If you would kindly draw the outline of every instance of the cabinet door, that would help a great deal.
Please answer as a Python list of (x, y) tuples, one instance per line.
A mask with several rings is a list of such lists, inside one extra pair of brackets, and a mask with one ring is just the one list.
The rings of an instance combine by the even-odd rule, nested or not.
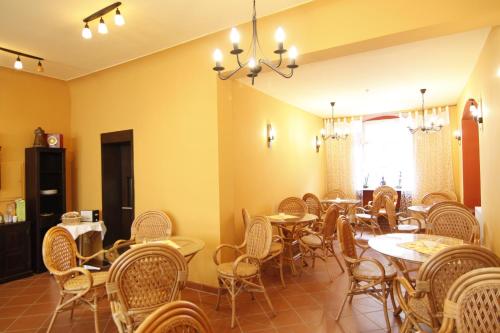
[(29, 225), (24, 223), (22, 224), (9, 226), (9, 228), (5, 228), (4, 233), (5, 255), (4, 253), (5, 276), (10, 276), (24, 273), (30, 270), (30, 248)]

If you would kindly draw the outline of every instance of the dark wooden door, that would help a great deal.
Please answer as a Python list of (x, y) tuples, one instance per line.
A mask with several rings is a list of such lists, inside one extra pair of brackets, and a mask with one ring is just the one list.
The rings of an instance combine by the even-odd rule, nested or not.
[(103, 220), (107, 227), (107, 231), (104, 241), (104, 245), (110, 245), (119, 239), (128, 239), (130, 236), (130, 229), (134, 216), (134, 190), (133, 157), (133, 134), (132, 130), (116, 132), (106, 133), (101, 135), (102, 185), (102, 198)]

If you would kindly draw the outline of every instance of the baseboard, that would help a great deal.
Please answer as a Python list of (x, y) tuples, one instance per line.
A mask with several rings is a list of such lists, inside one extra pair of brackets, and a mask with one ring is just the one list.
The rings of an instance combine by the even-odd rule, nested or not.
[(195, 282), (191, 281), (188, 281), (186, 285), (186, 287), (191, 289), (199, 291), (213, 294), (217, 294), (219, 288), (211, 286)]

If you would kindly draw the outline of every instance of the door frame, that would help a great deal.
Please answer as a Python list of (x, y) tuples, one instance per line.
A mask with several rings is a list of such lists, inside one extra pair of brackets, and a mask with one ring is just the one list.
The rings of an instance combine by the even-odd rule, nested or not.
[(104, 175), (102, 171), (103, 170), (104, 162), (102, 154), (103, 146), (107, 144), (112, 144), (129, 143), (130, 145), (131, 171), (132, 175), (132, 186), (133, 190), (132, 193), (132, 197), (133, 219), (135, 216), (135, 180), (134, 157), (133, 130), (133, 129), (118, 131), (113, 132), (101, 133), (101, 192), (101, 197), (102, 215), (104, 220), (104, 190), (103, 186), (104, 182)]

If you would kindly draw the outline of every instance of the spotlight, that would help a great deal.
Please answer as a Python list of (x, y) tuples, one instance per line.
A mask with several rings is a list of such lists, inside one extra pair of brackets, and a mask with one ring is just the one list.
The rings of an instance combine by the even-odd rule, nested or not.
[(115, 14), (114, 20), (116, 25), (119, 26), (123, 26), (125, 23), (124, 17), (121, 14), (120, 10), (117, 7)]
[(108, 33), (108, 29), (102, 17), (101, 16), (98, 27), (98, 32), (101, 34), (106, 34)]
[(14, 64), (14, 68), (17, 70), (19, 70), (23, 69), (23, 65), (21, 60), (19, 56), (17, 56), (17, 58)]
[(37, 72), (42, 73), (44, 72), (44, 68), (41, 62), (42, 61), (38, 61), (37, 68)]
[(88, 23), (85, 23), (85, 25), (82, 31), (82, 37), (85, 39), (91, 39), (92, 37), (92, 33), (89, 27)]

